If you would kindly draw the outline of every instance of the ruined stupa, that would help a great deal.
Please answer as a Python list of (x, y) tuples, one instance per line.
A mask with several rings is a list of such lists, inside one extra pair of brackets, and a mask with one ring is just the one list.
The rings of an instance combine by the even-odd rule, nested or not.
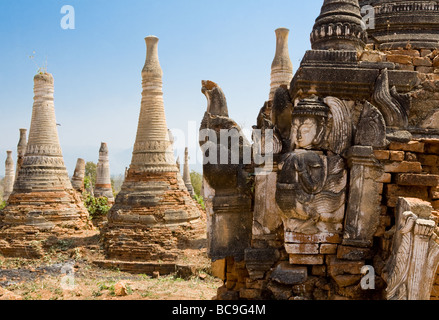
[(8, 201), (9, 197), (13, 190), (14, 180), (15, 182), (14, 162), (12, 156), (12, 151), (7, 151), (7, 157), (5, 163), (5, 175), (3, 183), (3, 201)]
[(285, 28), (279, 28), (275, 31), (276, 37), (276, 49), (275, 56), (272, 63), (271, 70), (271, 87), (269, 96), (269, 100), (273, 100), (276, 89), (282, 86), (290, 87), (289, 85), (293, 76), (293, 66), (289, 56), (288, 41), (289, 29)]
[(110, 204), (114, 203), (114, 198), (112, 186), (111, 181), (109, 159), (109, 152), (107, 143), (102, 142), (99, 152), (99, 157), (96, 170), (96, 182), (94, 190), (94, 197), (105, 197), (108, 199), (108, 203)]
[(194, 196), (195, 194), (192, 184), (191, 179), (190, 173), (189, 162), (188, 148), (186, 146), (185, 151), (184, 165), (183, 174), (183, 179), (186, 187), (191, 196)]
[(27, 129), (21, 128), (23, 129), (19, 129), (20, 133), (20, 136), (19, 141), (17, 145), (17, 157), (16, 174), (17, 176), (23, 162), (26, 150), (27, 144)]
[[(108, 215), (108, 224), (103, 231), (105, 252), (108, 259), (129, 262), (116, 264), (123, 269), (132, 261), (154, 263), (160, 260), (171, 263), (171, 269), (175, 270), (175, 263), (183, 253), (182, 249), (193, 239), (204, 236), (205, 232), (203, 223), (200, 219), (201, 212), (182, 183), (181, 177), (174, 158), (173, 147), (166, 123), (162, 87), (162, 70), (159, 63), (158, 52), (158, 37), (150, 36), (146, 38), (147, 53), (145, 65), (142, 71), (142, 83), (143, 91), (136, 140), (134, 146), (131, 164), (128, 171), (120, 192), (117, 196), (114, 204)], [(140, 268), (142, 264), (136, 264)]]
[[(216, 274), (224, 280), (224, 285), (218, 291), (218, 299), (341, 300), (439, 300), (439, 168), (439, 41), (436, 31), (439, 27), (439, 1), (392, 1), (324, 0), (310, 36), (312, 50), (307, 51), (289, 86), (280, 86), (275, 92), (270, 106), (261, 110), (254, 128), (253, 159), (249, 162), (240, 154), (239, 162), (215, 164), (210, 162), (212, 146), (218, 141), (208, 139), (201, 141), (201, 147), (207, 150), (204, 168), (204, 193), (208, 217), (208, 251)], [(222, 129), (240, 128), (228, 117), (226, 99), (220, 89), (203, 85), (203, 93), (207, 95), (208, 107), (200, 128), (216, 135)], [(368, 30), (360, 12), (367, 7), (376, 17), (376, 28)], [(272, 133), (272, 139), (258, 140), (258, 132)], [(261, 156), (265, 157), (265, 163), (255, 161)], [(222, 99), (211, 99), (220, 92)], [(266, 144), (260, 151), (261, 141)]]
[(74, 173), (71, 180), (72, 186), (76, 191), (82, 194), (84, 190), (84, 185), (85, 171), (86, 163), (84, 159), (78, 157), (77, 162), (75, 168)]
[[(32, 258), (41, 256), (44, 248), (49, 245), (52, 240), (56, 241), (57, 237), (67, 237), (77, 230), (89, 228), (88, 219), (88, 213), (79, 196), (73, 189), (64, 163), (58, 136), (54, 105), (54, 80), (51, 74), (45, 73), (34, 76), (34, 100), (31, 123), (26, 151), (23, 161), (17, 176), (13, 191), (6, 207), (1, 213), (0, 217), (3, 226), (0, 230), (0, 253), (6, 256), (15, 256)], [(45, 241), (50, 237), (50, 241)]]

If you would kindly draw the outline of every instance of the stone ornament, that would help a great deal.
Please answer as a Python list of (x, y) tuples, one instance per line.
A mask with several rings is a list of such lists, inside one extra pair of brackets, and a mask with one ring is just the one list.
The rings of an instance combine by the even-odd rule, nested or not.
[[(397, 221), (393, 238), (392, 254), (386, 266), (387, 282), (387, 287), (386, 291), (388, 300), (429, 300), (439, 261), (439, 245), (437, 223), (431, 219), (432, 208), (429, 203), (424, 202), (417, 199), (401, 198), (399, 200)], [(418, 211), (416, 214), (409, 210)]]

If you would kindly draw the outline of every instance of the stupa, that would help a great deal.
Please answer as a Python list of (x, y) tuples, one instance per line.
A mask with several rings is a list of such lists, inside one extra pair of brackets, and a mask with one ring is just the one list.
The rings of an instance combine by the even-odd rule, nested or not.
[(0, 230), (0, 253), (6, 256), (14, 256), (32, 258), (41, 256), (44, 249), (50, 246), (52, 242), (89, 228), (88, 217), (88, 212), (79, 196), (72, 187), (64, 162), (58, 137), (54, 103), (54, 80), (52, 75), (47, 73), (34, 76), (34, 100), (31, 123), (26, 151), (7, 205), (0, 215), (2, 228)]
[(99, 159), (97, 165), (96, 178), (96, 182), (94, 192), (94, 197), (106, 197), (110, 204), (114, 203), (114, 198), (112, 186), (111, 181), (109, 159), (108, 152), (109, 152), (107, 144), (103, 142), (101, 145), (99, 152)]
[[(147, 49), (147, 57), (142, 73), (142, 83), (143, 91), (136, 140), (134, 146), (131, 164), (123, 184), (113, 206), (108, 215), (108, 225), (103, 229), (104, 245), (107, 258), (113, 261), (112, 265), (117, 265), (120, 269), (134, 268), (129, 262), (147, 262), (149, 266), (159, 261), (171, 263), (170, 268), (175, 272), (175, 264), (183, 254), (182, 250), (186, 245), (190, 245), (192, 239), (197, 239), (205, 237), (204, 224), (200, 218), (201, 212), (197, 205), (193, 200), (182, 182), (174, 157), (172, 140), (169, 134), (166, 122), (162, 88), (162, 70), (159, 62), (158, 51), (158, 38), (154, 36), (145, 37)], [(148, 268), (142, 270), (147, 273), (152, 270), (141, 264), (136, 264), (137, 268)], [(162, 263), (162, 272), (166, 272), (165, 267)]]
[(4, 187), (3, 200), (7, 202), (9, 197), (12, 192), (15, 178), (14, 166), (14, 162), (12, 156), (12, 151), (7, 151), (7, 157), (5, 163), (5, 168)]

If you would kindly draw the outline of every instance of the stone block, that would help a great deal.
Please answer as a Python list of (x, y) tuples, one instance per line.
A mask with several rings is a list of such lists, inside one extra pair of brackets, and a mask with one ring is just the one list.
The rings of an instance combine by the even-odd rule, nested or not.
[(416, 173), (420, 173), (422, 172), (422, 168), (421, 163), (417, 162), (408, 162), (404, 161), (402, 162), (395, 162), (389, 163), (384, 165), (384, 171), (388, 173), (410, 173), (408, 172)]
[(213, 261), (211, 264), (211, 271), (213, 276), (218, 278), (224, 281), (226, 277), (226, 260), (224, 259), (219, 259), (221, 260)]
[(290, 232), (286, 232), (285, 235), (285, 242), (288, 243), (329, 243), (336, 244), (341, 243), (341, 238), (339, 234), (331, 233), (322, 233), (311, 235), (307, 235), (298, 233)]
[(417, 72), (427, 74), (434, 73), (434, 67), (430, 67), (418, 66), (420, 67), (416, 67), (416, 71), (419, 71)]
[(360, 275), (337, 275), (333, 277), (334, 280), (340, 288), (342, 288), (355, 285), (358, 284), (361, 280), (362, 276)]
[(393, 161), (400, 161), (400, 162), (404, 161), (405, 157), (405, 152), (403, 151), (390, 151), (390, 160)]
[(438, 68), (439, 66), (439, 55), (437, 56), (433, 59), (433, 66), (436, 68)]
[(261, 291), (256, 289), (253, 289), (241, 288), (239, 292), (239, 297), (242, 299), (256, 300), (261, 298)]
[(391, 183), (392, 177), (393, 176), (389, 173), (384, 173), (382, 176), (377, 179), (376, 180), (377, 183)]
[(319, 254), (319, 244), (292, 244), (288, 243), (286, 244), (285, 245), (285, 249), (288, 254)]
[(378, 51), (364, 51), (360, 59), (361, 61), (376, 62), (386, 62), (386, 55)]
[(321, 244), (320, 249), (320, 254), (336, 254), (337, 250), (337, 244)]
[(336, 256), (329, 255), (327, 256), (326, 257), (326, 263), (328, 266), (328, 273), (333, 277), (339, 275), (345, 274), (362, 275), (361, 270), (364, 265), (365, 265), (365, 261), (353, 261), (341, 260), (336, 257)]
[(311, 274), (315, 276), (326, 276), (327, 274), (327, 267), (324, 265), (313, 265), (312, 268)]
[(431, 166), (436, 166), (436, 165), (438, 161), (438, 156), (434, 155), (428, 155), (422, 154), (424, 155), (420, 155), (418, 159), (422, 165)]
[(270, 278), (275, 281), (279, 283), (289, 285), (293, 285), (300, 284), (306, 281), (308, 276), (307, 267), (299, 267), (290, 265), (288, 262), (281, 262), (277, 266), (272, 273)]
[(425, 174), (412, 174), (408, 173), (410, 174), (398, 174), (396, 177), (396, 184), (403, 186), (424, 186), (435, 187), (439, 185), (439, 175)]
[(394, 142), (392, 142), (389, 147), (390, 150), (401, 151), (405, 151), (419, 153), (424, 153), (425, 145), (424, 143), (416, 141), (412, 141), (408, 143)]
[(360, 260), (364, 260), (372, 258), (372, 250), (371, 250), (367, 248), (354, 247), (346, 246), (339, 246), (337, 252), (337, 257), (338, 259), (355, 261)]
[(419, 51), (418, 50), (410, 49), (405, 49), (407, 50), (402, 49), (398, 49), (396, 50), (392, 50), (386, 51), (387, 54), (394, 55), (401, 55), (413, 57), (418, 57), (421, 55)]
[(429, 55), (431, 55), (432, 51), (433, 50), (427, 49), (421, 49), (420, 54), (421, 57), (425, 57)]
[(374, 150), (374, 154), (377, 159), (380, 160), (389, 160), (390, 158), (390, 151), (386, 150)]
[(429, 58), (425, 57), (414, 57), (413, 60), (413, 65), (419, 67), (430, 67), (432, 66), (432, 62)]
[(413, 57), (409, 56), (410, 55), (394, 54), (388, 54), (387, 57), (387, 62), (391, 62), (400, 64), (405, 65), (412, 65), (413, 63)]
[(290, 264), (303, 265), (323, 265), (324, 263), (324, 255), (290, 255)]

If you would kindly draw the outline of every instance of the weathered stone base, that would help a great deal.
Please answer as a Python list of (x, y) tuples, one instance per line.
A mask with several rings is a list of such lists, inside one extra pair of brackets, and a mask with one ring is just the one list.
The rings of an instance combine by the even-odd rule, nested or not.
[(92, 263), (102, 268), (109, 268), (107, 269), (115, 268), (119, 270), (135, 274), (145, 274), (151, 276), (155, 273), (159, 273), (161, 275), (166, 275), (175, 274), (181, 278), (190, 278), (191, 276), (196, 274), (197, 270), (196, 266), (192, 265), (187, 265), (171, 263), (135, 262), (120, 261), (110, 260), (97, 260)]
[(50, 230), (37, 228), (33, 226), (15, 226), (11, 227), (4, 227), (0, 229), (0, 254), (6, 257), (10, 257), (32, 259), (37, 259), (41, 258), (53, 247), (64, 241), (72, 241), (89, 236), (93, 236), (96, 232), (88, 230), (77, 230), (58, 227), (55, 227)]
[(94, 229), (91, 223), (88, 219), (88, 212), (84, 206), (78, 194), (73, 190), (59, 191), (19, 193), (13, 193), (9, 199), (8, 205), (0, 214), (0, 253), (6, 257), (40, 258), (44, 253), (52, 244), (60, 239), (65, 239), (80, 234), (84, 231)]
[(108, 216), (108, 222), (102, 231), (106, 258), (111, 260), (153, 262), (159, 261), (174, 262), (182, 257), (186, 248), (200, 248), (205, 245), (206, 237), (206, 226), (205, 215), (189, 194), (186, 188), (181, 186), (176, 172), (158, 173), (136, 173), (131, 169)]

